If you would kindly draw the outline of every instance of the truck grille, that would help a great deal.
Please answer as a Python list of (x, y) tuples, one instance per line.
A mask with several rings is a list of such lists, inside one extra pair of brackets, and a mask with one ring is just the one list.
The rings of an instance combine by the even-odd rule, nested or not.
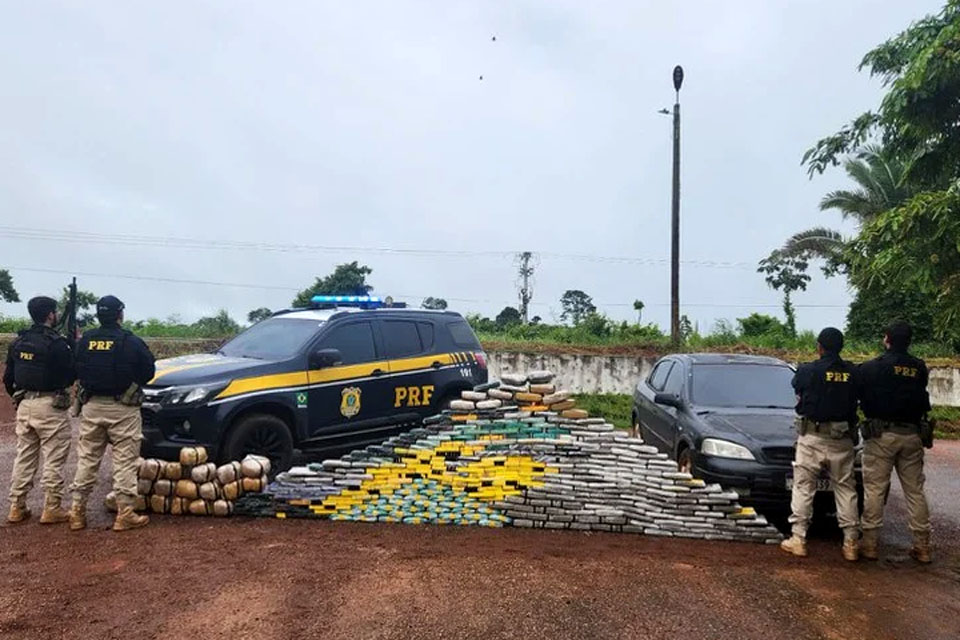
[(795, 447), (766, 447), (762, 449), (764, 458), (771, 463), (785, 464), (789, 464), (793, 462), (795, 457)]

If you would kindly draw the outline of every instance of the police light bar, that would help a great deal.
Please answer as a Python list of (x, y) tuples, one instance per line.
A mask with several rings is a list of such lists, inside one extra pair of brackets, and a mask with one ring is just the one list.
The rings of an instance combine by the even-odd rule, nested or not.
[(353, 306), (369, 308), (373, 308), (383, 306), (383, 300), (377, 296), (335, 295), (317, 295), (312, 297), (311, 302), (316, 305), (333, 306)]

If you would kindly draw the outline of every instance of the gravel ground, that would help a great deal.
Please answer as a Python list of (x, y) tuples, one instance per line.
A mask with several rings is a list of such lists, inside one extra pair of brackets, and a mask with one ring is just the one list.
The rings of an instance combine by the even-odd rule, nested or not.
[[(617, 638), (657, 637), (802, 639), (958, 638), (960, 625), (960, 442), (941, 442), (928, 456), (928, 487), (935, 519), (936, 563), (924, 568), (908, 560), (903, 501), (896, 483), (891, 498), (883, 561), (850, 565), (841, 559), (837, 539), (811, 540), (809, 559), (793, 559), (772, 546), (667, 540), (632, 535), (297, 521), (155, 517), (147, 529), (117, 535), (109, 530), (110, 516), (93, 508), (90, 529), (79, 533), (32, 523), (0, 528), (0, 638), (25, 638), (272, 638), (311, 637), (338, 638)], [(10, 473), (14, 444), (10, 408), (5, 398), (0, 399), (0, 479)], [(109, 464), (105, 464), (96, 499), (108, 491)], [(38, 489), (30, 503), (40, 509)]]

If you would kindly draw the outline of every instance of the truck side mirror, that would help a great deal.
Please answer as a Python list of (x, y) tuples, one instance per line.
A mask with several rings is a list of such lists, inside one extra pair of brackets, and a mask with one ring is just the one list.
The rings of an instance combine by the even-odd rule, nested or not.
[(342, 363), (342, 355), (340, 351), (336, 349), (320, 349), (315, 351), (310, 355), (309, 362), (310, 368), (325, 368), (334, 366), (338, 364)]
[(657, 393), (654, 398), (655, 403), (660, 405), (669, 406), (678, 409), (682, 409), (684, 405), (682, 398), (679, 395), (671, 393)]

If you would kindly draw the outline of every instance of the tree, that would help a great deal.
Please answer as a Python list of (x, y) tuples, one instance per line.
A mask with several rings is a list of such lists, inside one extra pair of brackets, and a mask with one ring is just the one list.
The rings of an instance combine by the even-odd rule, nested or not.
[(757, 313), (753, 313), (745, 318), (736, 319), (740, 329), (740, 334), (745, 337), (757, 337), (767, 335), (780, 334), (784, 334), (787, 328), (779, 319), (769, 315)]
[(694, 332), (694, 328), (688, 316), (684, 314), (679, 318), (679, 328), (680, 338), (682, 342), (686, 342)]
[(314, 295), (368, 295), (373, 287), (366, 283), (366, 277), (372, 273), (372, 269), (365, 265), (359, 265), (357, 260), (352, 262), (338, 265), (333, 273), (323, 278), (318, 277), (312, 286), (298, 293), (292, 303), (294, 307), (309, 307)]
[(196, 331), (202, 335), (210, 337), (222, 337), (232, 335), (238, 333), (240, 329), (238, 323), (231, 318), (225, 309), (221, 309), (216, 315), (209, 317), (204, 317), (195, 322), (192, 326)]
[(513, 326), (518, 325), (522, 323), (522, 317), (519, 311), (513, 307), (507, 306), (495, 317), (495, 323), (498, 329), (504, 329)]
[(794, 291), (805, 290), (811, 278), (807, 273), (808, 263), (805, 258), (787, 256), (778, 251), (774, 251), (769, 257), (761, 261), (757, 271), (766, 274), (765, 280), (769, 286), (775, 290), (783, 290), (783, 307), (786, 319), (785, 326), (789, 336), (796, 336), (796, 319), (791, 297)]
[(637, 317), (637, 324), (641, 324), (642, 320), (642, 311), (645, 305), (641, 300), (638, 299), (634, 301), (633, 306), (634, 310), (637, 311), (638, 316)]
[[(77, 326), (81, 328), (93, 325), (96, 321), (96, 316), (95, 312), (90, 310), (92, 306), (95, 309), (99, 296), (91, 292), (83, 290), (77, 289), (76, 297), (77, 307)], [(69, 287), (64, 287), (58, 302), (58, 316), (62, 316), (66, 311), (69, 301)]]
[(247, 318), (248, 322), (255, 324), (271, 316), (272, 312), (269, 308), (261, 307), (256, 309), (252, 310), (247, 314)]
[(930, 299), (918, 290), (886, 290), (881, 285), (860, 289), (851, 303), (847, 316), (846, 335), (850, 340), (878, 343), (886, 327), (893, 321), (904, 321), (912, 324), (914, 341), (926, 341), (934, 337), (932, 308)]
[(442, 298), (427, 297), (423, 301), (421, 305), (422, 308), (432, 310), (443, 310), (447, 309), (448, 305), (447, 301)]
[(567, 290), (562, 296), (560, 301), (562, 309), (561, 320), (565, 321), (570, 320), (574, 326), (579, 324), (586, 315), (596, 312), (596, 308), (592, 301), (591, 297), (581, 290)]
[(20, 301), (18, 293), (14, 287), (12, 277), (7, 270), (0, 269), (0, 301), (15, 303)]

